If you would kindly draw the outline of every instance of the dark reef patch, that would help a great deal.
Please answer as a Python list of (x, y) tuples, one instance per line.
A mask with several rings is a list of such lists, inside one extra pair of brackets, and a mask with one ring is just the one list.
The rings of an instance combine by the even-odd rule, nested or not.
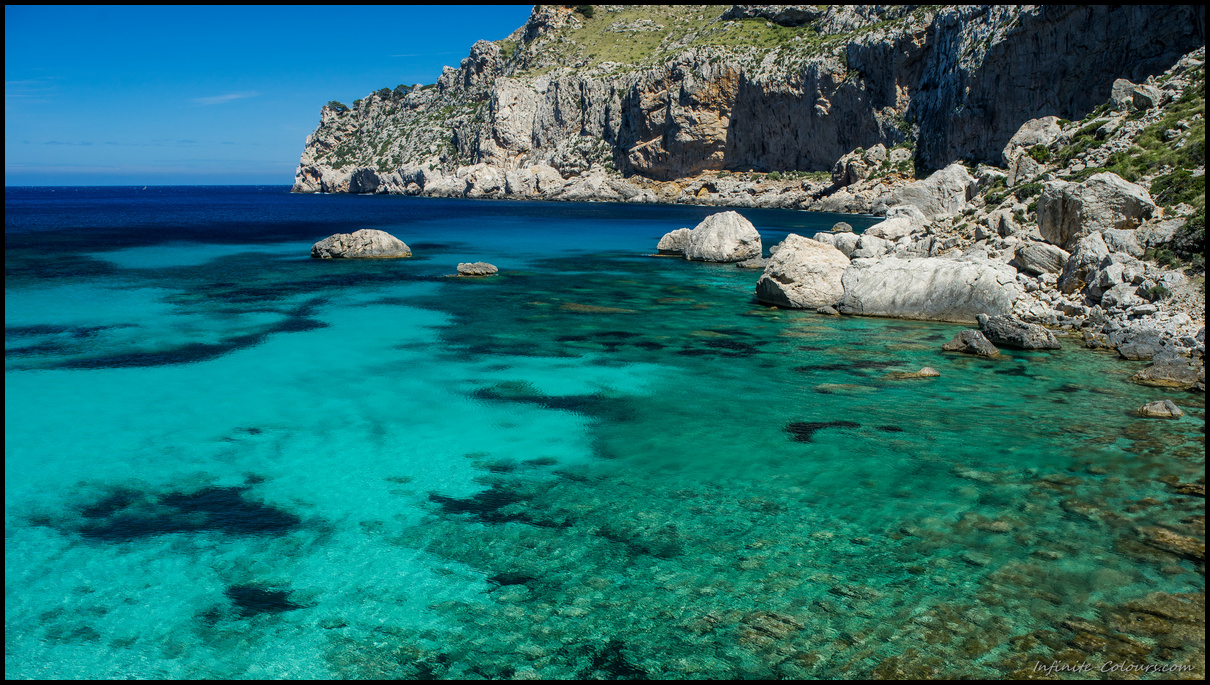
[(526, 575), (519, 573), (505, 572), (488, 577), (487, 581), (499, 587), (511, 585), (525, 585), (537, 580), (537, 577)]
[(1026, 366), (1016, 366), (1011, 368), (995, 370), (994, 373), (998, 375), (1013, 376), (1028, 377)]
[(210, 487), (192, 492), (174, 492), (157, 497), (127, 489), (119, 489), (82, 508), (79, 515), (89, 521), (78, 528), (79, 535), (87, 539), (103, 542), (123, 542), (165, 534), (203, 532), (214, 532), (235, 536), (281, 536), (302, 524), (300, 518), (284, 510), (245, 498), (248, 486), (236, 487)]
[(901, 427), (893, 425), (883, 425), (875, 427), (880, 431), (890, 433), (897, 433), (904, 432), (904, 429)]
[(525, 519), (521, 514), (504, 514), (500, 510), (511, 505), (525, 502), (524, 498), (518, 493), (497, 484), (488, 489), (466, 498), (457, 498), (445, 496), (435, 493), (430, 493), (429, 500), (439, 505), (443, 513), (451, 515), (470, 515), (473, 519), (488, 523), (501, 523)]
[(802, 373), (841, 371), (854, 375), (867, 376), (873, 371), (902, 366), (902, 362), (892, 361), (868, 360), (856, 359), (851, 361), (823, 363), (797, 366), (792, 370)]
[(544, 408), (568, 411), (585, 416), (597, 418), (608, 417), (615, 420), (625, 420), (633, 413), (630, 405), (624, 398), (615, 398), (598, 394), (548, 395), (540, 393), (533, 385), (526, 382), (506, 381), (493, 386), (477, 389), (470, 394), (477, 400), (513, 402), (532, 405)]
[(737, 352), (744, 356), (759, 354), (760, 351), (757, 346), (762, 343), (754, 344), (730, 340), (712, 340), (705, 343), (709, 347)]
[(243, 618), (264, 614), (275, 614), (298, 609), (306, 607), (290, 601), (288, 591), (268, 589), (263, 587), (248, 585), (229, 586), (224, 592)]
[(591, 653), (591, 664), (577, 675), (581, 680), (645, 680), (649, 678), (647, 672), (628, 661), (623, 652), (624, 644), (621, 640), (611, 639), (604, 645), (594, 649)]
[(84, 369), (142, 367), (194, 363), (212, 360), (227, 354), (259, 345), (274, 334), (303, 332), (328, 327), (327, 323), (309, 317), (328, 300), (324, 298), (314, 298), (286, 312), (287, 318), (253, 333), (229, 337), (217, 343), (191, 343), (154, 351), (133, 351), (66, 360), (54, 365), (58, 368)]
[(801, 442), (811, 442), (814, 434), (820, 430), (828, 428), (841, 428), (850, 429), (859, 428), (860, 424), (851, 421), (843, 420), (838, 421), (820, 422), (793, 422), (786, 425), (785, 431), (791, 434), (792, 438), (796, 441)]

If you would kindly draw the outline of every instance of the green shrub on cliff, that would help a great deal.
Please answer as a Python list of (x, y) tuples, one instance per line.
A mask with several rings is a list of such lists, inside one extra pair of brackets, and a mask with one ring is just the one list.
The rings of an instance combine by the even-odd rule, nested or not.
[(349, 111), (349, 107), (342, 103), (338, 101), (332, 100), (327, 103), (326, 107), (335, 111), (341, 113)]

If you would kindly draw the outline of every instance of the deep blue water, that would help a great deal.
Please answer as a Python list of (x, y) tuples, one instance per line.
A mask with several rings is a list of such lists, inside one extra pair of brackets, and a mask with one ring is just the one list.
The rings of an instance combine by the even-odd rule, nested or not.
[[(1197, 398), (1179, 398), (1190, 414), (1178, 421), (1140, 421), (1130, 410), (1165, 393), (1125, 382), (1138, 365), (1076, 348), (976, 360), (939, 349), (961, 326), (819, 315), (761, 307), (751, 297), (758, 272), (649, 256), (660, 236), (717, 209), (289, 194), (284, 187), (5, 188), (6, 677), (18, 678), (307, 677), (784, 678), (910, 675), (996, 677), (1082, 648), (1069, 619), (1104, 620), (1151, 593), (1201, 593), (1204, 579), (1194, 561), (1142, 544), (1140, 530), (1160, 524), (1185, 533), (1202, 506), (1166, 484), (1204, 476), (1204, 409)], [(311, 242), (361, 228), (385, 229), (413, 247), (411, 260), (311, 261)], [(809, 235), (842, 218), (862, 230), (872, 218), (742, 209), (770, 246), (792, 231)], [(1143, 636), (1134, 656), (1150, 664), (1183, 657), (1186, 644)], [(450, 279), (458, 262), (481, 260), (502, 268), (491, 280)], [(938, 379), (901, 381), (890, 375), (927, 365), (942, 371)]]

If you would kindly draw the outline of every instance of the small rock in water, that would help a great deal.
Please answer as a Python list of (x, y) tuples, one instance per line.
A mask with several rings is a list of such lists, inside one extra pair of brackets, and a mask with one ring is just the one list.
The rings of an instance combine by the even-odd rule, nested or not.
[(842, 221), (834, 224), (831, 230), (834, 233), (853, 233), (853, 228), (847, 223)]
[(1157, 400), (1139, 407), (1137, 411), (1140, 416), (1154, 418), (1177, 418), (1183, 415), (1183, 411), (1174, 403), (1170, 400)]
[(830, 306), (824, 306), (817, 309), (816, 308), (816, 312), (823, 315), (832, 316), (838, 316), (839, 312), (834, 308)]
[(997, 356), (1001, 353), (979, 330), (969, 329), (960, 332), (941, 348), (946, 351), (954, 351), (988, 357)]
[(757, 269), (764, 269), (768, 263), (768, 258), (760, 257), (754, 257), (736, 263), (736, 268)]
[(472, 276), (476, 277), (493, 275), (498, 272), (498, 268), (491, 264), (484, 262), (476, 262), (472, 263), (459, 263), (457, 267), (458, 274), (461, 276)]
[(1009, 316), (989, 316), (985, 314), (981, 314), (976, 317), (985, 337), (993, 343), (1024, 349), (1061, 349), (1061, 345), (1050, 331), (1040, 325), (1026, 323)]

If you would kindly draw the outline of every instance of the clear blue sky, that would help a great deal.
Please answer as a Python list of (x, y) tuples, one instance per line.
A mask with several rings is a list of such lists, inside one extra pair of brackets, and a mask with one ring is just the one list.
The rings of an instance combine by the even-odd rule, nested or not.
[(476, 39), (501, 40), (525, 22), (531, 6), (417, 7), (37, 7), (5, 6), (5, 185), (290, 184), (307, 135), (318, 125), (320, 107), (331, 99), (349, 103), (379, 88), (435, 82), (444, 65), (457, 66)]

